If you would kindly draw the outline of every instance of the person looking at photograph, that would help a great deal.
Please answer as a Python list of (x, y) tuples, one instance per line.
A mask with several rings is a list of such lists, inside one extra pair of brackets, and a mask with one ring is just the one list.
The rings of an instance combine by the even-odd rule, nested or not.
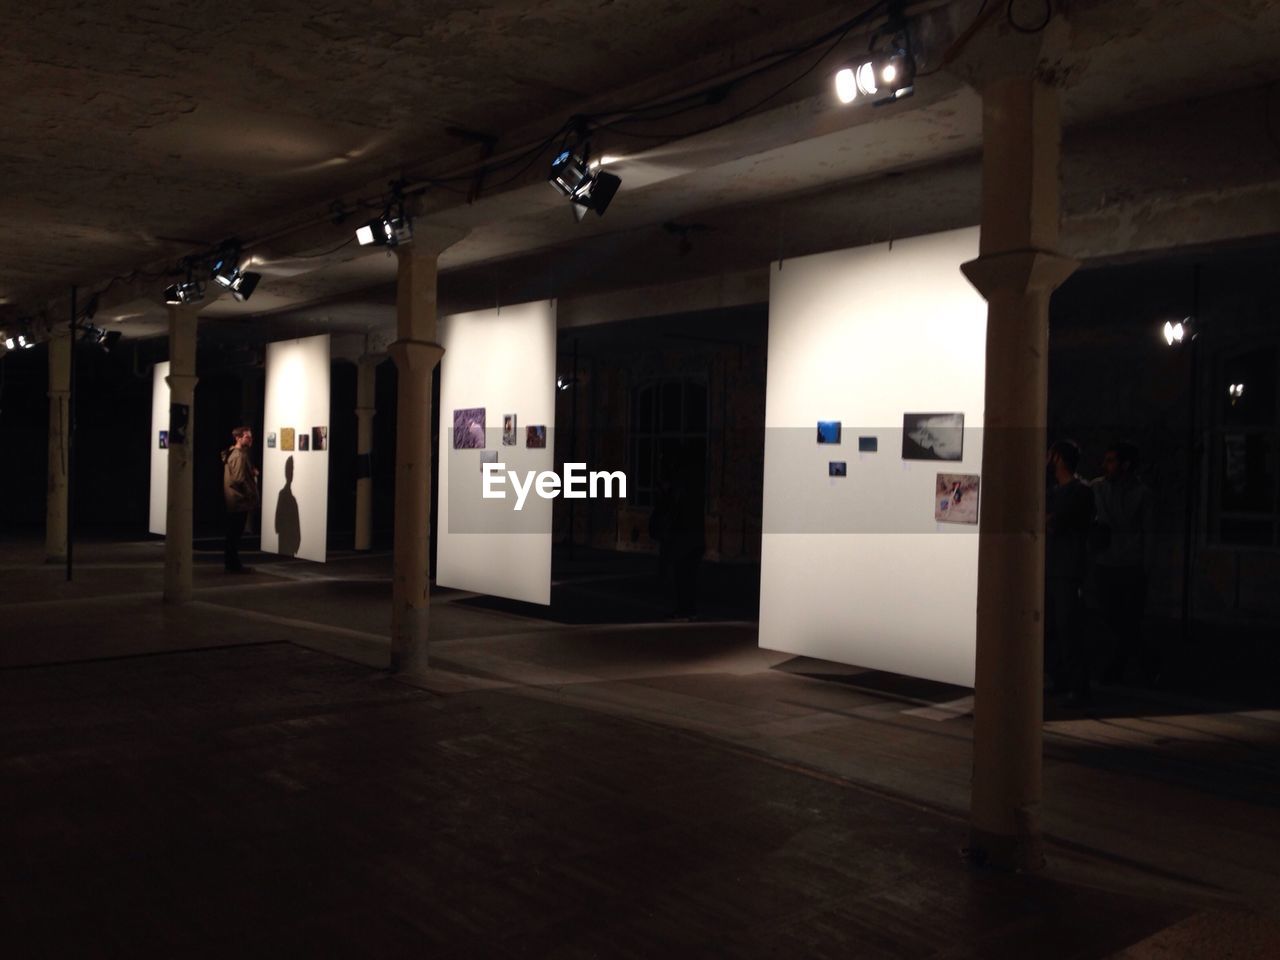
[(249, 514), (259, 505), (258, 478), (259, 472), (250, 459), (249, 452), (253, 442), (253, 434), (248, 426), (239, 426), (232, 430), (233, 445), (222, 452), (221, 457), (224, 464), (224, 497), (226, 508), (224, 563), (226, 571), (230, 573), (250, 572), (240, 562), (239, 549)]

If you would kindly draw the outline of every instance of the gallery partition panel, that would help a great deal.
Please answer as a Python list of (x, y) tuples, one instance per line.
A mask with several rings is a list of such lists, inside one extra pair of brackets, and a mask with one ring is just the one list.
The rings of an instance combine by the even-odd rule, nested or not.
[(760, 645), (770, 649), (968, 686), (973, 684), (984, 391), (986, 304), (960, 273), (960, 264), (978, 256), (978, 229), (973, 228), (774, 263), (771, 268), (766, 420)]
[(170, 393), (167, 381), (171, 363), (164, 361), (154, 365), (150, 445), (150, 473), (149, 532), (162, 536), (166, 534), (168, 479), (168, 437)]
[(267, 345), (263, 436), (254, 440), (262, 455), (261, 550), (321, 562), (326, 560), (329, 451), (330, 381), (330, 335), (319, 336), (274, 343)]
[(519, 510), (511, 482), (502, 484), (505, 499), (482, 498), (483, 466), (488, 461), (525, 479), (530, 473), (553, 470), (556, 363), (556, 314), (553, 300), (445, 317), (440, 324), (440, 342), (446, 348), (441, 363), (437, 562), (436, 582), (440, 585), (539, 604), (550, 604), (552, 503), (531, 490)]

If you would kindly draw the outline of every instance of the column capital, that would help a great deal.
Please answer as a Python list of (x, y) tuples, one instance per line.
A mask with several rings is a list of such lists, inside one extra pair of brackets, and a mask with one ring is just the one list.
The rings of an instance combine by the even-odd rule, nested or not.
[(445, 351), (439, 343), (409, 339), (393, 341), (388, 350), (395, 363), (398, 371), (404, 374), (421, 375), (429, 375), (439, 362)]
[(1022, 295), (1052, 292), (1078, 268), (1080, 262), (1052, 251), (1024, 249), (982, 255), (961, 265), (962, 273), (987, 301), (1000, 294)]
[(199, 380), (198, 376), (189, 374), (171, 374), (165, 377), (166, 384), (173, 390), (180, 391), (184, 389), (194, 390)]

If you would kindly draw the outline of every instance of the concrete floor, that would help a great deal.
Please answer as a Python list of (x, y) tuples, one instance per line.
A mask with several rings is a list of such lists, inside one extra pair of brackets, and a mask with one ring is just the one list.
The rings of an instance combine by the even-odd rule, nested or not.
[[(1047, 714), (1045, 780), (1049, 867), (1036, 877), (973, 871), (963, 862), (971, 735), (968, 692), (758, 650), (751, 621), (613, 623), (657, 618), (654, 594), (633, 562), (570, 565), (549, 612), (443, 592), (432, 601), (433, 673), (409, 683), (385, 675), (389, 558), (339, 554), (327, 565), (254, 559), (256, 575), (228, 578), (215, 552), (197, 556), (197, 601), (177, 610), (160, 605), (160, 543), (81, 545), (74, 584), (41, 563), (37, 543), (0, 546), (0, 851), (0, 949), (10, 956), (437, 955), (441, 956), (1268, 957), (1280, 955), (1280, 753), (1280, 710), (1113, 691), (1086, 715)], [(732, 589), (711, 604), (720, 615), (733, 615)]]

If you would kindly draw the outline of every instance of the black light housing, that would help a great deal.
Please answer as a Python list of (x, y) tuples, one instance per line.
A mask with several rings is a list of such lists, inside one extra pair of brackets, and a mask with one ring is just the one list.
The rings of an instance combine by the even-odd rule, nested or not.
[(245, 271), (239, 272), (230, 285), (232, 296), (239, 302), (247, 301), (254, 291), (261, 279), (261, 275), (255, 272)]
[(898, 48), (893, 50), (870, 55), (864, 59), (847, 65), (839, 70), (835, 76), (835, 86), (838, 99), (843, 103), (851, 103), (859, 97), (870, 97), (874, 106), (881, 106), (911, 95), (914, 91), (915, 67), (914, 59), (906, 48)]
[(189, 279), (183, 282), (174, 284), (166, 288), (164, 295), (166, 305), (183, 305), (203, 301), (205, 292), (205, 285), (198, 281)]
[(411, 241), (413, 236), (412, 221), (404, 212), (403, 205), (399, 205), (394, 212), (389, 208), (379, 217), (372, 220), (358, 228), (356, 232), (356, 239), (361, 246), (385, 246), (394, 247)]
[(548, 179), (549, 183), (570, 200), (575, 217), (580, 222), (589, 210), (594, 210), (598, 216), (602, 216), (621, 185), (621, 179), (615, 175), (599, 169), (592, 170), (585, 147), (580, 155), (574, 153), (572, 149), (565, 147), (553, 159)]
[(240, 250), (238, 245), (228, 244), (214, 257), (210, 264), (210, 274), (213, 281), (224, 287), (231, 288), (240, 274), (239, 264)]

